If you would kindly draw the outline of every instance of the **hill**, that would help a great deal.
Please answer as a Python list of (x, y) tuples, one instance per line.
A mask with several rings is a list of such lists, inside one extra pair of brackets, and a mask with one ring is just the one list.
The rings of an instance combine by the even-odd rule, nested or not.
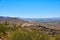
[[(44, 26), (41, 28), (46, 29), (44, 28), (51, 29), (60, 30), (60, 19), (58, 18), (41, 18), (37, 19), (35, 18), (31, 19), (29, 18), (27, 19), (23, 18), (11, 17), (1, 17), (0, 15), (0, 23), (3, 23), (7, 21), (8, 24), (16, 24), (22, 26), (22, 27), (27, 26), (32, 29), (35, 29), (33, 28), (38, 29), (40, 25), (41, 26)], [(31, 27), (29, 26), (33, 26), (34, 27)]]
[(23, 17), (23, 21), (24, 20), (37, 23), (48, 28), (59, 30), (60, 30), (60, 17), (55, 17), (53, 18), (26, 18), (24, 19)]

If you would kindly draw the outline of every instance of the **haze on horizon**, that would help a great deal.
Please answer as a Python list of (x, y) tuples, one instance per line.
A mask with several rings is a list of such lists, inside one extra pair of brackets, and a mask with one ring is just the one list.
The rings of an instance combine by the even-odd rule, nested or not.
[(16, 17), (29, 18), (47, 18), (56, 17), (60, 17), (60, 0), (0, 0), (0, 16), (7, 16), (12, 17)]

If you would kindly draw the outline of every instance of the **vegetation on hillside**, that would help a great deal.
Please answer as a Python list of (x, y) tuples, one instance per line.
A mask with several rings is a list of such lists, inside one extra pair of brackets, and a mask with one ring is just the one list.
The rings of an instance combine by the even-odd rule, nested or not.
[(54, 36), (45, 32), (44, 30), (30, 30), (29, 28), (29, 30), (26, 28), (24, 27), (23, 29), (20, 25), (16, 25), (16, 24), (12, 26), (11, 26), (6, 22), (2, 24), (0, 24), (0, 39), (3, 40), (60, 40), (60, 34), (55, 34)]

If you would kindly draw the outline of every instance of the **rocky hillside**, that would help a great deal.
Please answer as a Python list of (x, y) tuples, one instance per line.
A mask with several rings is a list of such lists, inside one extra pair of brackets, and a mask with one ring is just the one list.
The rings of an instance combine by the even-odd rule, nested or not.
[(19, 18), (14, 17), (16, 18), (12, 17), (0, 17), (0, 23), (8, 22), (6, 23), (11, 24), (16, 24), (21, 26), (22, 27), (27, 27), (28, 29), (37, 30), (42, 30), (52, 32), (56, 32), (58, 30), (59, 32), (60, 28), (59, 24), (56, 25), (55, 23), (55, 25), (44, 23), (33, 22), (29, 21), (31, 22), (23, 20)]
[(34, 22), (41, 25), (46, 27), (49, 28), (53, 29), (60, 30), (60, 17), (55, 17), (53, 18), (26, 18), (22, 20), (24, 20), (31, 21), (29, 22)]

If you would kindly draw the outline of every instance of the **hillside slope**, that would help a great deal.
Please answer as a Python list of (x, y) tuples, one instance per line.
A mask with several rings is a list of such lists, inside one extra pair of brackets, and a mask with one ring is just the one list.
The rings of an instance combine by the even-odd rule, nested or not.
[[(44, 26), (42, 28), (45, 27), (45, 28), (55, 29), (55, 30), (60, 30), (60, 23), (58, 21), (55, 21), (55, 20), (57, 20), (56, 18), (55, 20), (52, 21), (51, 19), (45, 19), (45, 20), (47, 20), (47, 21), (44, 21), (42, 22), (40, 21), (40, 22), (36, 22), (36, 21), (28, 21), (28, 20), (23, 20), (24, 19), (16, 18), (16, 17), (0, 17), (0, 23), (3, 23), (7, 21), (7, 23), (9, 23), (9, 24), (17, 24), (17, 25), (21, 25), (21, 26), (34, 26), (32, 27), (32, 30), (33, 28), (36, 28), (37, 30), (38, 26)], [(49, 20), (51, 20), (51, 22)], [(30, 19), (29, 19), (30, 20)], [(36, 19), (35, 20), (36, 20)], [(43, 19), (44, 20), (44, 19)], [(60, 21), (60, 20), (59, 20)], [(54, 21), (55, 21), (55, 22)], [(37, 27), (37, 28), (36, 27)]]

